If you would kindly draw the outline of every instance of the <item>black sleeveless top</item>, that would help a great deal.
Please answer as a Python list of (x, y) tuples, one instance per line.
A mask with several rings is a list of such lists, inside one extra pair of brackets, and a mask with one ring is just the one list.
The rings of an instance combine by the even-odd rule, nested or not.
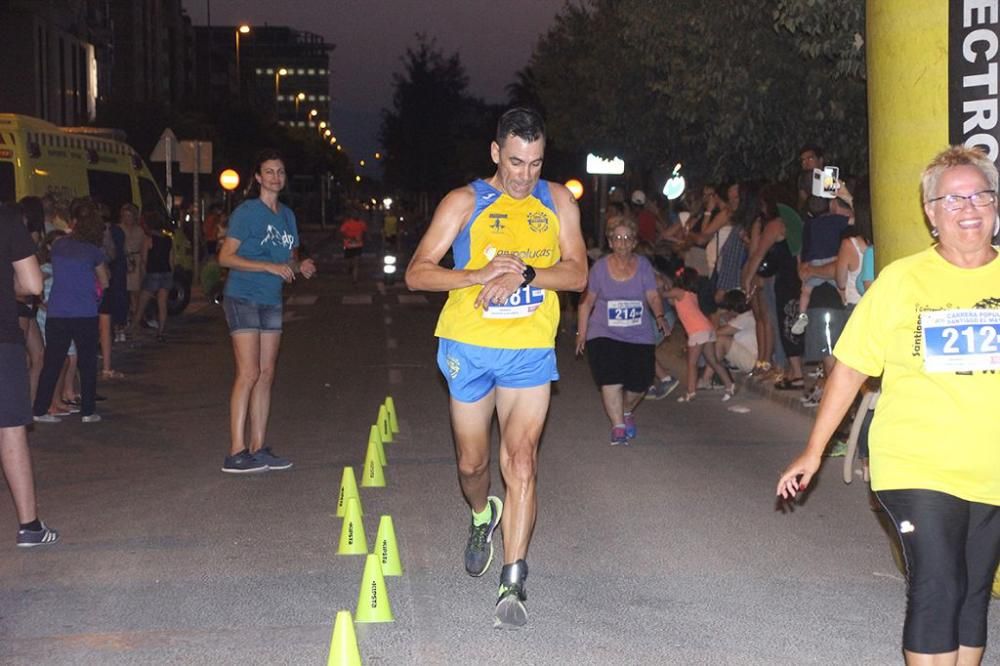
[(146, 273), (171, 273), (170, 260), (170, 252), (172, 248), (172, 239), (158, 235), (152, 235), (152, 245), (147, 254), (147, 260)]

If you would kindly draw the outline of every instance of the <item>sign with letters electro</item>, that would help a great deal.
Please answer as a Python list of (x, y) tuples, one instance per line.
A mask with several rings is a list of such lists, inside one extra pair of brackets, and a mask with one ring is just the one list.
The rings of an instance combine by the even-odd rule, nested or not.
[(979, 146), (985, 149), (992, 160), (1000, 159), (1000, 132), (998, 126), (998, 68), (1000, 61), (1000, 7), (997, 0), (950, 0), (949, 5), (949, 128), (949, 143), (962, 144), (970, 147)]

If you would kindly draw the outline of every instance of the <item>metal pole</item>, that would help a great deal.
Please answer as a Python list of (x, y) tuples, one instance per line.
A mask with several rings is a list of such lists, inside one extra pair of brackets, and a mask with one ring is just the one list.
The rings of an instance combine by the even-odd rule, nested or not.
[(192, 234), (193, 256), (193, 285), (200, 284), (200, 235), (201, 221), (203, 217), (203, 206), (200, 197), (199, 187), (200, 173), (200, 156), (201, 154), (200, 141), (194, 141), (194, 165), (193, 200), (196, 207), (196, 214), (192, 220), (193, 226)]
[(168, 216), (172, 213), (173, 203), (172, 175), (173, 153), (173, 142), (168, 136), (165, 141), (165, 166), (166, 204)]
[(321, 188), (321, 228), (325, 230), (326, 226), (326, 210), (328, 191), (328, 185), (329, 175), (327, 171), (322, 175)]

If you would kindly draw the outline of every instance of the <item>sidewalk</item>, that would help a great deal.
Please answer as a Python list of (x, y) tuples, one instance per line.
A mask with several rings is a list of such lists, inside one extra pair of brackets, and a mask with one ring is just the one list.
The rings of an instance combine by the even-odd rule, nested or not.
[[(738, 386), (737, 396), (741, 392), (750, 392), (764, 397), (780, 405), (814, 418), (818, 409), (805, 407), (800, 399), (803, 394), (811, 390), (816, 380), (808, 376), (814, 366), (808, 365), (804, 368), (805, 380), (805, 390), (779, 390), (774, 387), (774, 379), (755, 381), (746, 373), (733, 371), (733, 380)], [(678, 323), (665, 343), (657, 348), (657, 357), (661, 364), (667, 367), (673, 376), (683, 383), (676, 391), (682, 391), (686, 375), (686, 337)]]

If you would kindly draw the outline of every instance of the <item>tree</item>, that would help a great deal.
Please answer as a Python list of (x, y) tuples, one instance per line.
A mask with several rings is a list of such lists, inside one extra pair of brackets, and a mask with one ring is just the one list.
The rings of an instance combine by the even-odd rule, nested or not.
[(682, 161), (688, 174), (706, 179), (781, 178), (797, 168), (797, 150), (803, 142), (819, 142), (846, 172), (867, 170), (867, 125), (864, 81), (857, 74), (864, 58), (846, 47), (845, 34), (855, 44), (860, 15), (849, 10), (851, 0), (835, 0), (839, 20), (830, 22), (824, 10), (801, 7), (816, 4), (779, 0), (750, 0), (714, 5), (711, 12), (701, 0), (674, 0), (668, 3), (652, 3), (645, 0), (594, 0), (565, 8), (534, 51), (530, 65), (537, 82), (536, 91), (558, 136), (573, 149), (617, 153), (645, 171)]
[(407, 49), (403, 59), (404, 71), (393, 76), (395, 89), (392, 110), (384, 110), (380, 138), (385, 151), (384, 178), (388, 186), (434, 199), (441, 197), (446, 191), (474, 175), (480, 175), (490, 166), (485, 142), (492, 134), (492, 123), (496, 114), (483, 102), (467, 94), (468, 78), (457, 53), (447, 57), (438, 49), (434, 40), (418, 34), (416, 47)]

